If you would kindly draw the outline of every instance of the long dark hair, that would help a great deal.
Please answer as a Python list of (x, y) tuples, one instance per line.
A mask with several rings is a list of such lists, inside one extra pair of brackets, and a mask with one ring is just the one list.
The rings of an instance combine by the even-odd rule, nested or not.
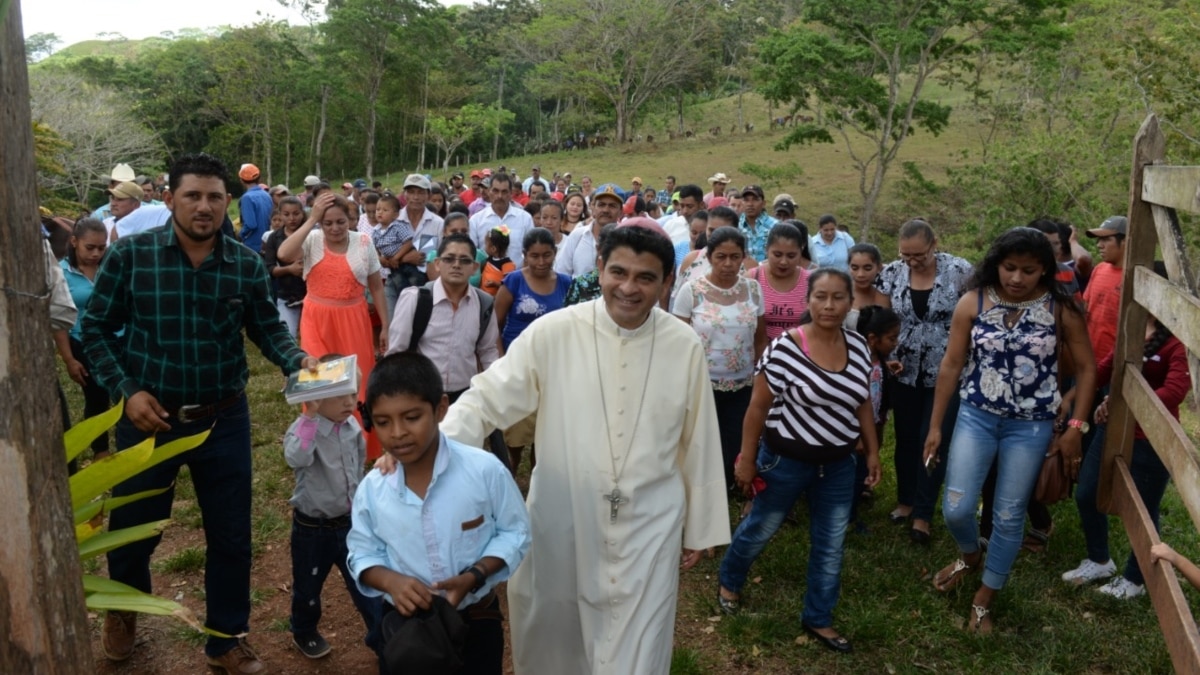
[(1028, 255), (1034, 257), (1043, 269), (1037, 285), (1049, 293), (1056, 303), (1071, 311), (1082, 313), (1072, 296), (1066, 293), (1055, 278), (1058, 265), (1053, 249), (1049, 241), (1041, 231), (1027, 227), (1016, 227), (1000, 235), (993, 243), (982, 260), (977, 266), (967, 288), (980, 291), (990, 287), (1000, 286), (999, 265), (1007, 258), (1014, 255)]

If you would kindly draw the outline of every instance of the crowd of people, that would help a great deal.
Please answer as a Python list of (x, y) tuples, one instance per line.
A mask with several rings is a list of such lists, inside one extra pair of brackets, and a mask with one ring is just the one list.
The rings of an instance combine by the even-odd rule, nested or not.
[[(496, 586), (506, 580), (513, 661), (517, 672), (651, 673), (669, 670), (679, 574), (724, 545), (713, 607), (739, 613), (750, 568), (803, 497), (811, 543), (801, 627), (828, 649), (849, 653), (852, 641), (834, 626), (846, 537), (886, 471), (880, 459), (886, 421), (893, 418), (895, 506), (887, 517), (921, 547), (934, 537), (938, 505), (960, 556), (933, 575), (933, 586), (944, 593), (978, 577), (965, 625), (979, 634), (994, 630), (992, 607), (1021, 550), (1044, 551), (1054, 528), (1047, 509), (1031, 497), (1045, 455), (1060, 452), (1080, 485), (1076, 497), (1088, 555), (1062, 579), (1079, 585), (1111, 578), (1099, 591), (1121, 599), (1144, 594), (1144, 575), (1132, 555), (1121, 576), (1109, 555), (1107, 521), (1095, 506), (1128, 223), (1118, 215), (1087, 231), (1102, 259), (1095, 265), (1070, 226), (1044, 217), (1006, 231), (976, 263), (944, 251), (934, 225), (917, 218), (899, 228), (896, 259), (851, 236), (833, 215), (821, 215), (813, 232), (797, 215), (797, 199), (713, 174), (705, 187), (666, 176), (661, 190), (632, 177), (629, 188), (532, 168), (524, 180), (504, 167), (453, 174), (445, 184), (411, 173), (395, 191), (361, 179), (335, 187), (310, 175), (299, 193), (262, 184), (257, 166), (242, 164), (238, 223), (228, 219), (227, 168), (209, 155), (188, 155), (172, 165), (162, 192), (121, 164), (112, 170), (109, 205), (75, 222), (60, 268), (79, 317), (54, 335), (69, 376), (82, 387), (87, 416), (125, 398), (116, 448), (213, 430), (203, 445), (121, 484), (114, 497), (162, 488), (162, 494), (114, 510), (113, 528), (168, 518), (179, 466), (189, 465), (206, 527), (206, 626), (228, 636), (249, 631), (250, 419), (243, 331), (285, 374), (353, 353), (362, 372), (359, 393), (308, 403), (284, 437), (282, 450), (296, 474), (291, 548), (294, 574), (291, 628), (296, 648), (313, 659), (331, 651), (318, 629), (324, 576), (337, 565), (385, 674), (436, 658), (459, 659), (466, 673), (499, 673), (505, 646)], [(1190, 387), (1185, 347), (1152, 317), (1146, 328), (1144, 375), (1175, 417)], [(1134, 480), (1155, 522), (1169, 475), (1139, 428), (1132, 455)], [(108, 553), (111, 578), (149, 592), (152, 538)], [(244, 637), (211, 636), (205, 649), (211, 666), (254, 674), (266, 668)], [(135, 647), (136, 614), (112, 611), (105, 618), (101, 642), (107, 659), (127, 660)], [(423, 629), (445, 631), (457, 647), (445, 656), (417, 637)], [(532, 469), (526, 498), (513, 481), (526, 455)], [(1194, 572), (1175, 552), (1156, 547), (1154, 556)], [(93, 462), (109, 454), (109, 438), (99, 438)]]

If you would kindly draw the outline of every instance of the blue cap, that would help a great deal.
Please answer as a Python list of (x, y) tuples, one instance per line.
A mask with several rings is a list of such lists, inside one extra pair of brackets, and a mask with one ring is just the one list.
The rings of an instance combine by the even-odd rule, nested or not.
[(590, 197), (593, 202), (600, 196), (611, 196), (616, 198), (623, 204), (625, 200), (625, 191), (613, 183), (605, 183), (594, 190)]
[(364, 188), (368, 187), (368, 182), (364, 179), (360, 178), (353, 182), (353, 187), (360, 189), (364, 189)]

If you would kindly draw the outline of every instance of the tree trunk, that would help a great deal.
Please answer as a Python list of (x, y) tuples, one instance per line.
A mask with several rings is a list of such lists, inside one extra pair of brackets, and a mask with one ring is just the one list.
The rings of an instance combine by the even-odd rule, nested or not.
[(266, 182), (269, 184), (273, 183), (272, 176), (272, 142), (270, 120), (270, 114), (265, 114), (264, 119), (263, 148), (263, 152), (265, 159), (265, 170)]
[(40, 229), (34, 226), (38, 221), (36, 181), (28, 80), (19, 1), (11, 3), (0, 27), (0, 224), (0, 288), (0, 357), (0, 397), (6, 408), (0, 422), (0, 507), (7, 516), (0, 532), (0, 673), (86, 673), (94, 670), (70, 501), (55, 375)]
[(622, 144), (627, 138), (626, 132), (627, 116), (626, 104), (623, 95), (616, 103), (615, 107), (616, 117), (616, 137), (615, 141)]
[(429, 68), (427, 64), (425, 71), (422, 105), (422, 126), (419, 157), (417, 166), (418, 172), (422, 171), (425, 165), (426, 155), (428, 108), (429, 80)]
[(678, 88), (677, 91), (676, 101), (677, 107), (677, 123), (678, 125), (677, 132), (682, 138), (685, 132), (684, 121), (684, 93), (682, 88)]
[(365, 171), (367, 180), (370, 181), (373, 177), (373, 167), (375, 144), (377, 117), (377, 112), (378, 90), (376, 89), (372, 94), (368, 100), (368, 120), (365, 149)]
[[(503, 109), (503, 100), (505, 80), (506, 68), (502, 65), (498, 90), (497, 107)], [(495, 161), (498, 155), (498, 146), (500, 135), (500, 129), (497, 125), (493, 138), (493, 143), (491, 155), (491, 161)]]
[(870, 186), (864, 193), (864, 204), (861, 222), (860, 241), (870, 241), (870, 228), (878, 199), (882, 191), (885, 175), (888, 167), (881, 156), (875, 166)]
[(323, 85), (321, 89), (321, 97), (319, 123), (319, 129), (317, 134), (314, 157), (315, 171), (315, 175), (321, 177), (321, 159), (323, 142), (327, 126), (327, 110), (331, 89), (330, 85)]
[(744, 91), (744, 83), (739, 79), (739, 86), (737, 102), (737, 127), (740, 131), (744, 125), (743, 105)]
[(283, 184), (291, 186), (290, 177), (292, 157), (291, 125), (287, 115), (284, 116), (285, 128), (285, 172)]

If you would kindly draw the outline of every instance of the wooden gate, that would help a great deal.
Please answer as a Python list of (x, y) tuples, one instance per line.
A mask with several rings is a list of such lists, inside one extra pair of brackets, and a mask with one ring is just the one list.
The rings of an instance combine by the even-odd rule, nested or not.
[[(1147, 311), (1168, 328), (1188, 348), (1194, 395), (1200, 395), (1200, 372), (1195, 355), (1200, 354), (1200, 301), (1196, 296), (1196, 282), (1176, 212), (1200, 213), (1200, 166), (1165, 166), (1165, 141), (1156, 116), (1150, 114), (1135, 137), (1123, 281), (1110, 403), (1110, 417), (1099, 485), (1098, 503), (1100, 510), (1120, 516), (1138, 560), (1176, 672), (1200, 674), (1200, 635), (1173, 569), (1165, 563), (1151, 564), (1148, 549), (1160, 540), (1128, 471), (1135, 425), (1139, 425), (1168, 470), (1194, 524), (1200, 529), (1200, 456), (1179, 423), (1167, 411), (1141, 373)], [(1153, 273), (1156, 245), (1160, 245), (1169, 281)]]

